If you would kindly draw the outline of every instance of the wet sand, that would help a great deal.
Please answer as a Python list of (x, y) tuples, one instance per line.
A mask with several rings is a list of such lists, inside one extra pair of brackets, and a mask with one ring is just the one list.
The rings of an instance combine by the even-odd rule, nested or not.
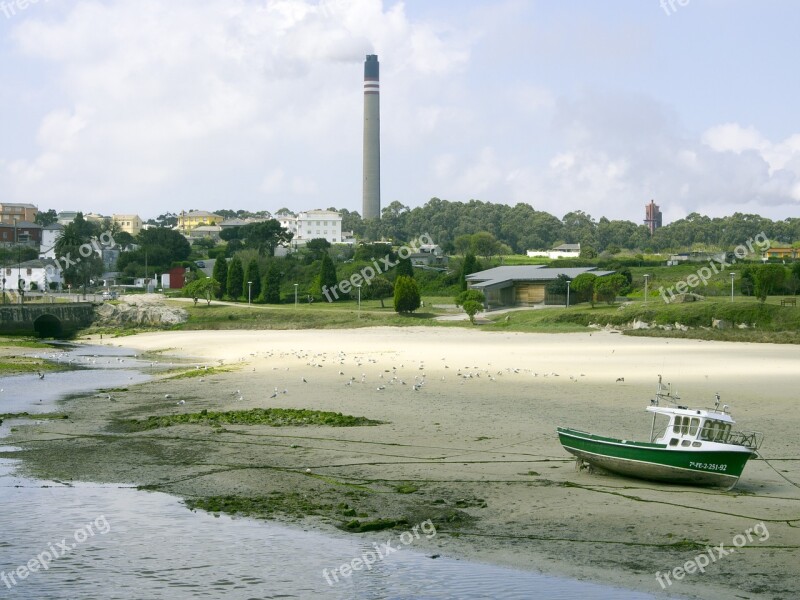
[[(156, 381), (113, 393), (113, 402), (101, 397), (69, 400), (64, 407), (72, 419), (20, 429), (9, 443), (25, 441), (28, 472), (41, 477), (141, 484), (186, 498), (225, 496), (284, 499), (272, 516), (325, 530), (348, 519), (340, 507), (369, 519), (404, 519), (411, 523), (433, 516), (441, 533), (431, 540), (428, 551), (614, 584), (654, 593), (662, 592), (655, 572), (668, 572), (704, 552), (704, 545), (732, 547), (734, 537), (762, 522), (769, 532), (709, 565), (704, 573), (689, 574), (666, 589), (672, 594), (705, 598), (800, 598), (800, 488), (798, 444), (797, 381), (800, 347), (627, 337), (610, 333), (546, 335), (424, 328), (363, 330), (171, 332), (139, 335), (105, 342), (196, 359), (199, 364), (232, 366), (231, 372), (199, 378)], [(559, 445), (554, 427), (564, 425), (630, 439), (647, 439), (650, 421), (645, 411), (659, 375), (677, 384), (687, 406), (711, 406), (718, 391), (741, 428), (764, 431), (763, 460), (751, 461), (733, 492), (668, 485), (575, 471), (573, 459)], [(385, 421), (386, 425), (354, 428), (227, 426), (220, 430), (199, 426), (180, 426), (123, 435), (106, 429), (110, 419), (256, 407), (304, 408), (335, 411)]]

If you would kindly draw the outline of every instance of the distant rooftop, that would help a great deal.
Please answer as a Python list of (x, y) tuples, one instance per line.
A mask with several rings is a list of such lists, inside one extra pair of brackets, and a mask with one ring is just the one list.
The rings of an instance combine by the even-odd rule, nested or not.
[(550, 268), (539, 265), (520, 265), (518, 266), (501, 266), (471, 274), (466, 276), (467, 281), (473, 284), (474, 288), (482, 289), (510, 287), (514, 282), (523, 281), (551, 281), (556, 279), (561, 275), (566, 275), (569, 279), (573, 279), (579, 275), (590, 272), (595, 275), (602, 276), (614, 273), (614, 271), (597, 271), (595, 267)]

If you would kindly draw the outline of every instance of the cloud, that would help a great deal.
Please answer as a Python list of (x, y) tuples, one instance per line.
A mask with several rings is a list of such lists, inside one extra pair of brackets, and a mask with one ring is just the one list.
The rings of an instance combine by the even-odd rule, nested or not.
[[(729, 214), (737, 210), (783, 216), (797, 209), (800, 201), (800, 135), (774, 143), (756, 129), (732, 123), (714, 126), (697, 136), (684, 131), (675, 112), (646, 95), (588, 90), (569, 98), (559, 98), (553, 105), (549, 127), (530, 131), (531, 142), (549, 150), (543, 156), (514, 154), (499, 143), (459, 157), (451, 155), (438, 163), (437, 179), (453, 194), (470, 193), (485, 200), (527, 203), (560, 216), (577, 207), (597, 217), (621, 218), (639, 222), (644, 218), (644, 205), (654, 198), (670, 221), (696, 211), (714, 215)], [(523, 119), (517, 125), (524, 130), (527, 122)]]
[[(382, 68), (407, 86), (463, 64), (467, 52), (457, 44), (445, 43), (430, 25), (411, 22), (401, 2), (385, 8), (380, 0), (236, 0), (108, 1), (80, 0), (61, 16), (42, 20), (33, 15), (18, 25), (12, 35), (20, 56), (36, 68), (46, 68), (54, 75), (59, 93), (34, 129), (38, 150), (29, 156), (9, 157), (0, 164), (0, 181), (14, 198), (64, 209), (75, 206), (88, 211), (129, 210), (135, 205), (144, 213), (156, 213), (167, 204), (176, 211), (182, 203), (200, 207), (224, 200), (231, 205), (264, 208), (263, 203), (308, 203), (308, 196), (339, 187), (323, 204), (344, 204), (343, 195), (360, 198), (361, 74), (365, 53), (386, 53)], [(351, 172), (352, 184), (341, 186), (342, 173)]]

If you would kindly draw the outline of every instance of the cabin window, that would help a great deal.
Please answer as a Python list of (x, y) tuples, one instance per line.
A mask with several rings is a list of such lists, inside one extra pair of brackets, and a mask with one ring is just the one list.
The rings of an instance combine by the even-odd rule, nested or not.
[(693, 416), (690, 420), (689, 435), (692, 436), (696, 436), (699, 425), (699, 418)]
[[(676, 416), (674, 421), (673, 432), (680, 435), (688, 435), (690, 428), (690, 417)], [(696, 426), (695, 429), (696, 432)]]
[(705, 421), (705, 423), (701, 431), (700, 438), (707, 441), (725, 442), (728, 438), (731, 429), (731, 425), (720, 421), (712, 420)]
[(696, 442), (692, 442), (692, 446), (695, 447), (701, 447), (702, 445), (702, 443), (700, 442), (694, 441)]
[(670, 446), (677, 446), (679, 440), (676, 438), (672, 438), (669, 443)]
[(687, 447), (691, 445), (691, 441), (689, 440), (683, 440), (681, 443), (682, 446)]

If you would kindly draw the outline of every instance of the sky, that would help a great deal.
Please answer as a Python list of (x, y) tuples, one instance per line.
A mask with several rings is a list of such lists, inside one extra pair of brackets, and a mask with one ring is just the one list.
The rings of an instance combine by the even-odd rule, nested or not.
[(800, 216), (800, 85), (798, 75), (800, 2), (789, 0), (444, 0), (0, 0), (0, 202), (30, 202), (40, 208), (150, 217), (188, 209), (305, 210), (333, 206), (361, 212), (364, 55), (378, 53), (381, 66), (381, 150), (382, 206), (395, 201), (414, 208), (434, 197), (452, 201), (522, 202), (560, 217), (570, 211), (641, 222), (650, 199), (660, 205), (666, 223), (696, 212), (718, 217), (744, 211), (778, 219)]

